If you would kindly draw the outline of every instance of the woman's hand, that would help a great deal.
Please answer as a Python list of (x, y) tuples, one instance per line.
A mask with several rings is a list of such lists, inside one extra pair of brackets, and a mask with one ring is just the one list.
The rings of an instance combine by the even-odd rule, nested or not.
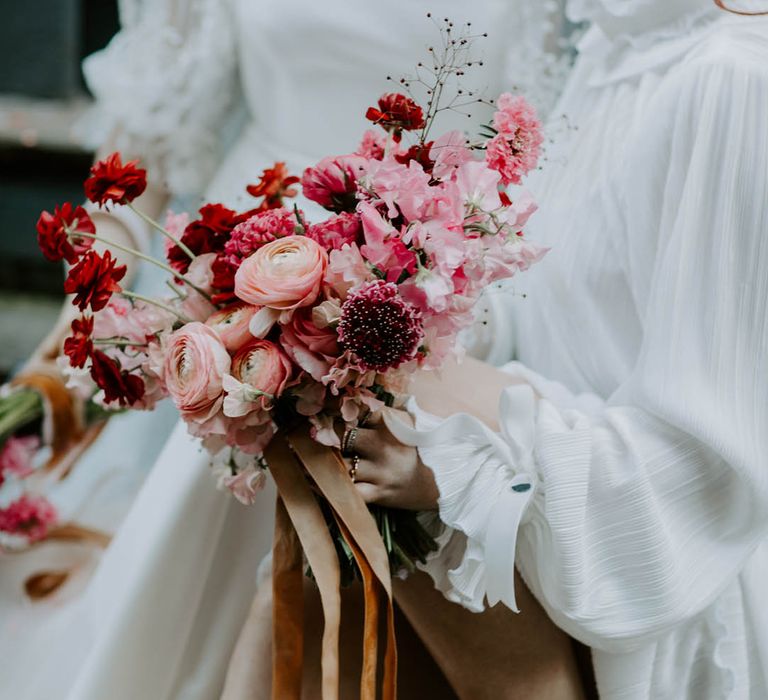
[[(370, 419), (364, 428), (357, 428), (349, 450), (360, 457), (355, 476), (355, 485), (362, 498), (368, 503), (409, 510), (436, 510), (439, 493), (432, 470), (422, 463), (415, 448), (403, 445), (390, 433), (379, 414)], [(413, 422), (408, 413), (396, 411), (396, 418), (412, 426)]]

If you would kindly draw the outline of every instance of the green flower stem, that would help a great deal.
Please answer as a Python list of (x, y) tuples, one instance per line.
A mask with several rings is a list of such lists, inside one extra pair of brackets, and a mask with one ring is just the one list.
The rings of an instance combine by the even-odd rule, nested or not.
[(98, 345), (120, 347), (148, 347), (147, 343), (134, 342), (129, 340), (102, 338), (104, 339), (93, 339), (92, 341), (94, 345)]
[(92, 234), (78, 231), (67, 230), (68, 235), (73, 236), (89, 238), (103, 243), (107, 246), (120, 250), (137, 258), (143, 260), (160, 268), (171, 274), (182, 281), (197, 292), (207, 300), (212, 301), (210, 295), (172, 268), (153, 257), (144, 254), (136, 250), (108, 240), (96, 234)]
[(129, 291), (121, 291), (120, 295), (130, 299), (138, 300), (153, 305), (174, 315), (186, 324), (192, 322), (192, 320), (169, 306), (149, 297)]
[(175, 237), (161, 225), (136, 207), (131, 202), (126, 205), (144, 221), (171, 241), (177, 246), (193, 261), (197, 256), (180, 240)]
[(2, 399), (2, 412), (0, 416), (0, 445), (17, 430), (43, 414), (43, 404), (40, 396), (35, 390), (19, 390)]

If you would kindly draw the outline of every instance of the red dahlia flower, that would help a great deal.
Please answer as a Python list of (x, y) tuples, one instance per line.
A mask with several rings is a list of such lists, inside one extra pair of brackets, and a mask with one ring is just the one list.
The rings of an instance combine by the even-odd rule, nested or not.
[(64, 340), (64, 352), (70, 359), (70, 366), (75, 367), (82, 368), (93, 351), (93, 343), (91, 337), (93, 332), (94, 320), (92, 316), (84, 317), (73, 320), (71, 325), (72, 335)]
[(73, 207), (72, 203), (66, 202), (60, 206), (56, 206), (53, 214), (47, 211), (42, 212), (37, 222), (38, 244), (44, 256), (51, 261), (56, 262), (66, 259), (70, 264), (74, 264), (82, 254), (93, 245), (93, 238), (69, 236), (66, 230), (95, 234), (96, 228), (91, 218), (82, 206)]
[(289, 176), (287, 168), (284, 162), (276, 162), (272, 168), (268, 168), (263, 171), (260, 181), (254, 185), (248, 185), (245, 190), (254, 197), (263, 197), (264, 199), (259, 209), (265, 210), (283, 207), (282, 198), (287, 197), (296, 197), (297, 189), (291, 186), (299, 182), (300, 178), (296, 176)]
[(85, 195), (91, 201), (102, 207), (110, 201), (116, 204), (127, 204), (143, 193), (147, 184), (145, 170), (137, 167), (138, 161), (133, 161), (123, 164), (119, 153), (115, 152), (103, 160), (96, 163), (91, 169), (91, 176), (84, 182)]
[(76, 265), (72, 267), (64, 284), (64, 291), (68, 294), (76, 294), (73, 303), (83, 311), (90, 305), (92, 311), (98, 311), (106, 306), (113, 293), (123, 291), (118, 283), (124, 276), (126, 272), (126, 265), (116, 266), (116, 261), (108, 250), (103, 257), (91, 250), (86, 253)]
[(106, 403), (119, 402), (120, 406), (133, 405), (143, 397), (145, 392), (145, 384), (141, 377), (122, 370), (117, 362), (101, 351), (96, 350), (92, 356), (91, 376), (99, 388), (104, 391)]
[(366, 113), (366, 118), (376, 124), (380, 125), (387, 130), (392, 132), (396, 141), (400, 140), (401, 132), (420, 129), (425, 125), (424, 115), (421, 107), (413, 100), (405, 95), (398, 93), (388, 93), (381, 96), (378, 101), (378, 108), (369, 107)]
[(338, 328), (339, 342), (343, 349), (352, 351), (357, 357), (363, 370), (374, 370), (380, 372), (396, 368), (415, 357), (423, 335), (423, 329), (419, 311), (401, 297), (395, 284), (377, 280), (363, 286), (349, 296), (342, 306)]

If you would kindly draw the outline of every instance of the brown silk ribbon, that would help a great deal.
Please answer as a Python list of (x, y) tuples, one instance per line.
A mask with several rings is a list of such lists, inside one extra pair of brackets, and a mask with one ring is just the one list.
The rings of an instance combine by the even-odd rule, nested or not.
[(301, 592), (296, 579), (298, 548), (295, 537), (300, 541), (319, 588), (324, 614), (322, 658), (322, 700), (337, 700), (339, 691), (340, 574), (337, 554), (320, 507), (303, 470), (302, 465), (332, 509), (333, 514), (353, 553), (363, 577), (365, 601), (365, 618), (360, 700), (376, 700), (379, 608), (381, 589), (387, 596), (387, 634), (382, 687), (382, 700), (396, 700), (397, 658), (394, 623), (394, 608), (388, 557), (374, 520), (347, 474), (347, 467), (339, 453), (312, 440), (306, 427), (272, 440), (265, 454), (279, 492), (273, 564), (273, 700), (300, 700), (303, 632), (301, 628)]
[[(339, 688), (340, 572), (336, 551), (321, 510), (305, 476), (294, 455), (284, 438), (277, 436), (270, 444), (265, 453), (282, 501), (306, 555), (319, 589), (325, 620), (322, 647), (322, 700), (338, 700)], [(298, 675), (295, 658), (286, 659), (282, 652), (297, 645), (300, 651), (303, 634), (301, 630), (302, 618), (298, 617), (298, 629), (296, 625), (295, 607), (301, 605), (301, 588), (296, 595), (295, 579), (289, 576), (290, 585), (284, 586), (274, 580), (273, 626), (276, 644), (282, 653), (273, 657), (273, 700), (301, 700), (301, 656), (298, 661)], [(273, 570), (285, 581), (283, 572), (291, 566), (285, 559), (294, 555), (282, 547), (273, 552)], [(289, 524), (286, 519), (277, 519), (276, 525), (282, 532)], [(282, 541), (286, 535), (276, 531), (276, 541)], [(317, 444), (316, 451), (326, 449)]]
[[(380, 533), (366, 505), (358, 493), (348, 475), (348, 468), (338, 451), (320, 446), (311, 437), (307, 428), (293, 431), (288, 437), (291, 446), (323, 495), (345, 526), (357, 548), (367, 562), (386, 595), (387, 609), (387, 642), (385, 651), (382, 696), (383, 700), (396, 700), (397, 661), (394, 622), (394, 606), (388, 557)], [(378, 651), (374, 648), (364, 648), (364, 656)], [(374, 606), (366, 600), (366, 611)]]
[(364, 603), (363, 664), (360, 683), (360, 700), (376, 700), (378, 648), (379, 604), (379, 587), (371, 568), (351, 534), (337, 514), (334, 513), (335, 520), (351, 550), (360, 570), (363, 579)]
[(15, 386), (27, 387), (36, 391), (42, 396), (46, 415), (50, 422), (51, 432), (50, 436), (52, 453), (47, 468), (52, 469), (66, 456), (72, 444), (79, 440), (83, 434), (82, 426), (78, 416), (74, 400), (55, 369), (41, 366), (17, 376), (11, 383)]

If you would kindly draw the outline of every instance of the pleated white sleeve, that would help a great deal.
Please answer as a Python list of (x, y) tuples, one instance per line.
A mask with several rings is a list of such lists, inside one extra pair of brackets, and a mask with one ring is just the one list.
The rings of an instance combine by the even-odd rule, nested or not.
[(501, 400), (499, 434), (465, 414), (441, 422), (411, 406), (417, 418), (417, 431), (394, 426), (401, 440), (419, 445), (422, 458), (435, 472), (440, 492), (440, 519), (466, 535), (467, 542), (447, 581), (449, 596), (475, 610), (499, 599), (514, 608), (514, 565), (557, 624), (589, 645), (610, 651), (630, 650), (702, 611), (731, 580), (768, 532), (768, 68), (759, 61), (731, 61), (725, 52), (721, 60), (691, 61), (666, 79), (647, 111), (654, 115), (642, 144), (627, 149), (626, 181), (617, 185), (626, 225), (614, 235), (626, 237), (631, 281), (637, 287), (644, 329), (636, 366), (608, 400), (571, 396), (566, 389), (513, 365), (509, 367), (536, 385), (508, 387)]
[(121, 29), (106, 48), (88, 57), (83, 66), (86, 81), (96, 100), (95, 108), (80, 128), (89, 144), (97, 148), (109, 139), (117, 140), (116, 146), (129, 155), (141, 158), (155, 184), (164, 184), (173, 195), (200, 195), (210, 181), (221, 158), (222, 130), (237, 94), (237, 59), (231, 3), (227, 0), (122, 0), (120, 4)]

